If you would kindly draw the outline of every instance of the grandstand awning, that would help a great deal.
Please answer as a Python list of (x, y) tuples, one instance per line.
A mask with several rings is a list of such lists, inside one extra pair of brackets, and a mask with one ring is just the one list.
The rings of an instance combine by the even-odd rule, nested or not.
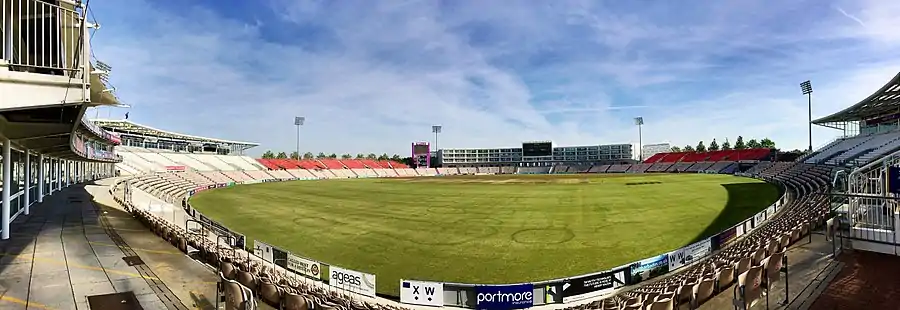
[(128, 120), (112, 120), (96, 119), (91, 122), (93, 122), (105, 129), (111, 129), (115, 132), (120, 132), (152, 137), (166, 138), (176, 140), (180, 140), (188, 142), (214, 143), (219, 144), (227, 144), (243, 146), (245, 150), (260, 145), (255, 143), (228, 140), (203, 137), (177, 133), (169, 131), (158, 129), (148, 126), (135, 123)]
[(892, 113), (900, 113), (900, 72), (892, 78), (892, 79), (876, 92), (858, 103), (839, 112), (814, 120), (813, 123), (820, 125), (830, 123), (861, 121), (881, 116)]

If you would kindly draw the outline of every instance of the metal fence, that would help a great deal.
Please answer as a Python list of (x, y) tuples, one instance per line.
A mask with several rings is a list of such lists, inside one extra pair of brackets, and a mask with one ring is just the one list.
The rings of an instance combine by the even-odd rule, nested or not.
[(79, 7), (69, 1), (61, 1), (59, 5), (37, 0), (0, 0), (0, 64), (6, 63), (14, 71), (19, 71), (76, 77), (81, 70), (83, 63), (86, 40), (86, 26)]
[[(855, 169), (848, 174), (840, 172), (835, 172), (835, 185), (846, 183), (846, 192), (832, 197), (832, 209), (837, 213), (842, 225), (842, 231), (850, 238), (882, 243), (898, 244), (896, 233), (897, 201), (898, 197), (890, 191), (891, 182), (890, 177), (890, 168), (900, 166), (900, 150), (877, 161)], [(841, 181), (842, 175), (846, 175), (846, 182)]]

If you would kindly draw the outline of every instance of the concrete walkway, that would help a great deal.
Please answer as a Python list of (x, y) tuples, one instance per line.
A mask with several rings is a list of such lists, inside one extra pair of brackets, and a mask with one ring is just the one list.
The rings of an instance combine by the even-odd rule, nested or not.
[(213, 272), (189, 258), (145, 228), (127, 213), (115, 207), (108, 193), (109, 182), (100, 181), (97, 185), (74, 185), (45, 198), (44, 203), (32, 206), (32, 215), (20, 216), (11, 226), (11, 238), (0, 242), (0, 309), (90, 309), (92, 304), (95, 309), (113, 310), (117, 308), (101, 304), (104, 300), (94, 296), (119, 293), (127, 294), (114, 296), (113, 301), (129, 300), (145, 309), (180, 309), (211, 308), (210, 296), (214, 296), (216, 276)]
[[(821, 290), (816, 288), (826, 286), (840, 270), (843, 265), (841, 262), (832, 259), (832, 243), (825, 240), (824, 234), (814, 232), (811, 238), (807, 237), (800, 240), (787, 250), (788, 266), (787, 291), (783, 272), (781, 280), (774, 285), (768, 296), (768, 308), (765, 297), (750, 309), (808, 309), (810, 305), (821, 294)], [(703, 304), (699, 309), (709, 310), (735, 309), (732, 302), (735, 285), (732, 285), (709, 301)], [(789, 293), (789, 304), (783, 304), (786, 293)]]

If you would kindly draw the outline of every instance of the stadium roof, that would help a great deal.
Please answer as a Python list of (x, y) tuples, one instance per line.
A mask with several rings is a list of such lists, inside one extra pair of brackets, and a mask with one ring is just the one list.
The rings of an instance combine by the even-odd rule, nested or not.
[(158, 129), (148, 126), (139, 124), (126, 120), (116, 120), (94, 119), (92, 122), (104, 128), (108, 128), (113, 129), (118, 132), (128, 132), (141, 135), (159, 137), (171, 139), (209, 143), (243, 145), (245, 149), (260, 145), (256, 143), (210, 138), (176, 133), (169, 131)]
[(900, 113), (900, 72), (892, 78), (892, 79), (876, 92), (854, 105), (836, 113), (814, 120), (813, 124), (819, 124), (856, 121), (860, 121), (884, 115), (890, 113)]

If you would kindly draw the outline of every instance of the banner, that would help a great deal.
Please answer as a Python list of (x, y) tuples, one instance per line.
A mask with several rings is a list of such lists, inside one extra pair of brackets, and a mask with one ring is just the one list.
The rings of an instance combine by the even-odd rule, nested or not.
[(254, 240), (254, 254), (262, 259), (267, 262), (273, 262), (273, 249), (271, 245), (265, 243), (258, 240)]
[(758, 228), (759, 227), (765, 222), (766, 218), (766, 213), (765, 209), (754, 216), (754, 228)]
[(776, 211), (776, 207), (774, 203), (773, 205), (766, 209), (766, 217), (768, 218), (772, 218), (774, 215)]
[[(733, 228), (728, 229), (713, 237), (714, 241), (714, 249), (721, 249), (728, 245), (731, 242), (737, 238), (736, 230), (737, 231), (736, 227), (731, 227)], [(745, 232), (748, 232), (750, 230), (745, 229)], [(739, 225), (746, 225), (743, 223)]]
[(422, 281), (404, 280), (400, 280), (400, 302), (402, 303), (429, 306), (442, 307), (444, 290), (443, 283)]
[(633, 283), (638, 283), (655, 277), (667, 273), (669, 270), (668, 254), (663, 254), (658, 256), (645, 259), (635, 263), (631, 267), (631, 279)]
[(354, 292), (371, 297), (375, 297), (376, 291), (376, 279), (375, 275), (369, 274), (347, 269), (340, 268), (332, 265), (330, 268), (330, 276), (328, 282), (330, 286)]
[(673, 271), (707, 256), (712, 252), (712, 244), (711, 239), (706, 239), (669, 253), (669, 270)]
[(603, 295), (625, 285), (626, 281), (626, 272), (628, 272), (628, 268), (618, 269), (596, 274), (569, 279), (563, 284), (562, 294), (564, 303), (568, 303)]
[(475, 287), (476, 299), (476, 309), (483, 310), (496, 310), (519, 309), (529, 308), (533, 306), (534, 302), (533, 284), (518, 284), (516, 285), (484, 285)]
[(321, 267), (318, 262), (299, 257), (289, 253), (287, 256), (287, 269), (288, 269), (306, 276), (311, 277), (317, 280), (321, 278)]

